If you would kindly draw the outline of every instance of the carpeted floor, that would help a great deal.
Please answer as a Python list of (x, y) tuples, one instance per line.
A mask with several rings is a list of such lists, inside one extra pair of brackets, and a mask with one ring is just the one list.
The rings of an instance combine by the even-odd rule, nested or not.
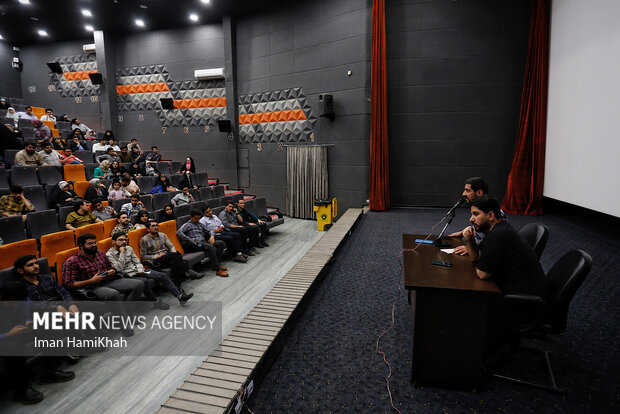
[[(261, 385), (255, 389), (247, 407), (256, 412), (308, 413), (325, 412), (392, 412), (384, 379), (389, 371), (379, 355), (374, 352), (377, 336), (390, 324), (391, 303), (396, 296), (400, 269), (398, 259), (403, 233), (425, 233), (445, 213), (443, 209), (401, 209), (382, 213), (368, 213), (361, 221), (334, 261), (303, 314), (287, 339), (285, 346)], [(509, 221), (516, 229), (528, 222), (542, 222), (550, 227), (551, 234), (541, 262), (545, 271), (569, 249), (581, 248), (591, 254), (594, 260), (593, 269), (572, 302), (567, 333), (550, 347), (554, 350), (552, 361), (559, 385), (568, 391), (565, 397), (488, 378), (477, 394), (426, 387), (415, 388), (410, 384), (412, 335), (411, 317), (405, 293), (396, 305), (396, 325), (380, 342), (392, 366), (392, 391), (394, 403), (402, 413), (482, 413), (497, 412), (520, 413), (603, 413), (620, 412), (620, 311), (620, 239), (609, 229), (593, 229), (584, 223), (585, 219), (557, 215), (538, 217), (509, 216)], [(545, 379), (543, 360), (520, 356), (507, 367), (529, 377)], [(466, 210), (460, 209), (450, 231), (464, 228), (469, 217)]]

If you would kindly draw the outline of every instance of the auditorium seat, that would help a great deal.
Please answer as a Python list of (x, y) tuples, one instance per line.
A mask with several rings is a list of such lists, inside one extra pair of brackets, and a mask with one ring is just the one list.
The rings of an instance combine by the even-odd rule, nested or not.
[(222, 206), (222, 203), (220, 199), (218, 198), (213, 198), (206, 201), (206, 206), (211, 208), (212, 210), (215, 208)]
[(63, 283), (63, 276), (62, 267), (66, 260), (70, 257), (76, 254), (79, 250), (79, 248), (75, 247), (70, 249), (58, 252), (55, 257), (56, 269), (56, 273), (58, 282), (61, 286)]
[(141, 258), (139, 245), (139, 241), (143, 236), (147, 234), (148, 230), (145, 228), (141, 228), (143, 229), (138, 229), (130, 231), (128, 234), (128, 244), (134, 251), (139, 258)]
[(193, 210), (197, 210), (201, 212), (206, 208), (206, 202), (204, 201), (196, 201), (189, 204), (190, 208), (190, 212)]
[(55, 185), (59, 182), (63, 180), (63, 176), (62, 171), (60, 167), (52, 166), (39, 166), (37, 171), (39, 183), (45, 185)]
[(95, 223), (77, 228), (75, 231), (75, 235), (76, 241), (79, 236), (89, 233), (95, 235), (96, 239), (100, 240), (106, 237), (104, 233), (104, 228), (103, 223)]
[(199, 187), (208, 187), (208, 175), (209, 174), (200, 172), (195, 174), (194, 183), (196, 185)]
[(158, 177), (154, 176), (141, 176), (139, 177), (135, 177), (134, 179), (136, 183), (141, 190), (142, 192), (147, 193), (154, 187), (157, 181)]
[(80, 151), (75, 151), (74, 154), (76, 156), (80, 159), (85, 163), (90, 163), (94, 162), (93, 154), (92, 151), (86, 150), (78, 150)]
[[(14, 273), (14, 268), (11, 264), (11, 267), (0, 270), (0, 288), (12, 282), (17, 281), (21, 279), (21, 277)], [(50, 275), (52, 274), (47, 258), (43, 257), (36, 260), (39, 267), (39, 274), (45, 274)]]
[(64, 181), (86, 181), (84, 165), (80, 164), (66, 164), (64, 167)]
[(179, 187), (181, 182), (183, 179), (183, 175), (181, 174), (171, 174), (169, 177), (170, 184), (180, 190), (182, 189)]
[(163, 209), (165, 205), (169, 204), (171, 199), (170, 193), (160, 193), (158, 194), (154, 194), (152, 197), (152, 206), (153, 210), (159, 210)]
[(74, 248), (75, 246), (74, 232), (71, 230), (67, 230), (43, 235), (40, 239), (40, 243), (41, 257), (47, 257), (51, 266), (55, 266), (56, 262), (56, 253), (69, 249)]
[(219, 216), (219, 213), (224, 210), (225, 207), (223, 206), (217, 206), (219, 207), (212, 208), (212, 211), (213, 215)]
[(41, 211), (49, 209), (49, 204), (46, 198), (45, 192), (43, 186), (39, 185), (34, 185), (32, 186), (24, 186), (23, 189), (24, 193), (24, 197), (29, 200), (34, 207), (36, 211)]
[(240, 200), (244, 199), (244, 197), (243, 193), (238, 193), (240, 194), (234, 194), (229, 197), (231, 197), (233, 202), (235, 203)]
[(57, 232), (59, 231), (57, 213), (55, 209), (49, 209), (30, 213), (27, 214), (26, 229), (26, 233), (28, 237), (38, 239), (47, 234)]
[(212, 189), (209, 187), (202, 187), (199, 189), (200, 199), (204, 201), (214, 198)]
[(178, 217), (186, 215), (189, 215), (190, 211), (190, 206), (189, 204), (185, 204), (183, 205), (175, 206), (174, 209), (174, 214), (177, 218)]
[(13, 265), (14, 261), (19, 257), (25, 255), (34, 255), (38, 257), (37, 244), (36, 238), (18, 241), (0, 246), (0, 269), (4, 269)]
[(7, 174), (5, 167), (0, 167), (0, 189), (6, 189), (10, 188), (10, 187)]
[(86, 178), (89, 182), (93, 177), (94, 179), (94, 170), (100, 165), (97, 163), (92, 162), (88, 162), (84, 164)]
[(216, 186), (212, 187), (211, 187), (213, 194), (212, 198), (220, 198), (225, 196), (225, 187), (221, 185)]
[(11, 170), (11, 185), (30, 186), (35, 186), (39, 185), (39, 180), (37, 174), (36, 168), (29, 166), (13, 166)]
[(185, 254), (180, 243), (176, 234), (176, 223), (175, 219), (170, 221), (164, 222), (159, 224), (159, 231), (166, 234), (175, 247), (175, 248), (179, 253), (183, 254), (183, 259), (188, 262), (191, 267), (199, 262), (207, 256), (202, 252), (194, 252)]
[(5, 217), (0, 217), (0, 236), (6, 245), (7, 244), (26, 239), (26, 235), (24, 231), (24, 225), (23, 220), (21, 215), (17, 215), (13, 216)]
[(106, 237), (111, 235), (111, 233), (114, 228), (118, 223), (117, 219), (108, 219), (110, 220), (106, 220), (103, 222), (104, 228), (104, 233)]
[(120, 214), (122, 205), (126, 204), (126, 203), (130, 202), (130, 198), (124, 198), (126, 199), (121, 199), (111, 200), (111, 205), (116, 212)]
[(106, 238), (101, 240), (98, 240), (98, 249), (104, 252), (105, 253), (112, 247), (113, 243), (113, 242), (110, 236)]
[(140, 200), (143, 204), (146, 210), (150, 212), (151, 211), (153, 210), (152, 203), (152, 196), (149, 194), (145, 194), (147, 195), (140, 195), (139, 198)]
[(66, 229), (66, 217), (74, 210), (73, 206), (64, 206), (59, 208), (59, 214), (58, 218), (59, 226), (60, 229)]
[(87, 150), (91, 152), (91, 157), (92, 155), (92, 148), (94, 144), (94, 142), (93, 141), (83, 140), (79, 142), (81, 143), (81, 145)]
[(27, 119), (18, 119), (18, 129), (23, 130), (21, 129), (32, 127), (32, 125), (31, 120)]
[(190, 220), (190, 215), (185, 215), (181, 216), (178, 216), (176, 220), (177, 231), (183, 224), (184, 224)]
[(12, 167), (15, 163), (15, 155), (21, 150), (17, 149), (5, 149), (4, 152), (4, 157), (5, 163), (9, 163)]
[(52, 193), (57, 186), (57, 184), (47, 184), (49, 185), (45, 185), (45, 193), (46, 199), (48, 202), (48, 208), (51, 208), (56, 209), (56, 206), (51, 204), (52, 197)]
[(266, 204), (266, 201), (264, 197), (259, 197), (250, 201), (254, 201), (254, 208), (252, 211), (249, 207), (248, 210), (254, 214), (267, 222), (267, 228), (271, 228), (280, 225), (284, 223), (284, 219), (281, 213), (276, 211), (268, 211)]
[(175, 161), (171, 161), (169, 162), (170, 168), (170, 174), (174, 174), (178, 173), (178, 172), (185, 163), (186, 162)]
[(169, 163), (168, 161), (158, 161), (160, 162), (155, 162), (155, 167), (160, 173), (166, 175), (164, 176), (169, 176), (171, 173)]

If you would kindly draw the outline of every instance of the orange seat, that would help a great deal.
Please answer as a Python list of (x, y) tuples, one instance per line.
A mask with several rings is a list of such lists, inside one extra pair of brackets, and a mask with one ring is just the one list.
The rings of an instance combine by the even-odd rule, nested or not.
[(84, 165), (80, 164), (66, 164), (63, 169), (64, 173), (64, 181), (73, 181), (75, 182), (80, 181), (86, 181), (85, 170)]
[(47, 126), (52, 130), (54, 129), (54, 122), (52, 121), (41, 121), (43, 124)]
[(107, 237), (104, 232), (104, 228), (103, 223), (95, 223), (80, 227), (75, 230), (75, 234), (76, 240), (81, 235), (88, 233), (94, 234), (97, 240), (101, 240)]
[(37, 244), (36, 238), (24, 240), (0, 246), (0, 269), (5, 269), (9, 267), (12, 267), (14, 262), (18, 257), (26, 255), (34, 255), (38, 257)]
[(109, 201), (107, 200), (103, 200), (102, 203), (104, 206), (109, 206)]
[(118, 223), (117, 219), (111, 219), (103, 222), (104, 228), (104, 236), (110, 236), (112, 231), (117, 224)]
[(55, 137), (60, 137), (60, 134), (58, 129), (53, 128), (52, 131), (52, 136)]
[(78, 252), (80, 248), (74, 247), (74, 248), (58, 252), (55, 257), (56, 267), (56, 273), (57, 279), (59, 284), (63, 285), (63, 276), (62, 267), (66, 260)]
[(176, 220), (171, 220), (159, 224), (159, 232), (165, 233), (167, 235), (177, 251), (182, 254), (184, 254), (184, 251), (176, 234), (177, 230), (176, 224)]
[(143, 229), (138, 229), (130, 231), (128, 234), (128, 244), (134, 251), (139, 258), (141, 257), (140, 252), (139, 244), (139, 240), (145, 235), (149, 232), (146, 228), (141, 228)]
[(83, 198), (87, 189), (90, 184), (88, 181), (78, 181), (74, 183), (74, 190), (76, 194), (82, 198)]
[(105, 253), (112, 247), (113, 243), (112, 239), (109, 237), (102, 240), (98, 241), (98, 249), (104, 252)]
[(58, 252), (75, 247), (75, 239), (73, 230), (62, 231), (48, 234), (41, 236), (40, 240), (41, 244), (41, 257), (46, 257), (51, 267), (55, 266), (55, 257)]

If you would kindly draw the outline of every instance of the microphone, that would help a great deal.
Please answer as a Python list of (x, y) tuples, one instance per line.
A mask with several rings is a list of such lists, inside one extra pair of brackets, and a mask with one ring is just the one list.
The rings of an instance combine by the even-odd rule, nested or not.
[(452, 207), (448, 212), (445, 217), (450, 216), (449, 220), (447, 222), (438, 236), (434, 242), (434, 245), (441, 248), (450, 246), (450, 243), (447, 243), (441, 240), (447, 228), (451, 223), (455, 216), (455, 209), (466, 201), (465, 197), (461, 197)]
[(452, 206), (452, 208), (448, 211), (447, 215), (452, 214), (456, 208), (460, 206), (462, 204), (466, 202), (466, 198), (462, 197)]

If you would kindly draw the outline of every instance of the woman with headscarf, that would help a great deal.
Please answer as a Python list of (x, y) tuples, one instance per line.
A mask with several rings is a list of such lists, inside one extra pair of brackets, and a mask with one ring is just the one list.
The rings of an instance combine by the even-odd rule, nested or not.
[(110, 163), (108, 160), (104, 160), (100, 162), (99, 167), (95, 168), (94, 170), (93, 177), (105, 179), (113, 177), (113, 173), (111, 171), (110, 167)]
[(157, 221), (160, 223), (167, 221), (174, 220), (176, 220), (176, 216), (174, 214), (174, 206), (171, 204), (167, 204), (161, 211), (157, 217)]
[(11, 105), (9, 100), (7, 99), (9, 98), (1, 97), (0, 100), (0, 109), (9, 109)]
[[(112, 140), (116, 140), (113, 133), (109, 128), (108, 130), (106, 130), (104, 134), (104, 138), (108, 141), (112, 139)], [(120, 149), (119, 150), (120, 152)]]
[(164, 174), (160, 175), (156, 185), (154, 186), (150, 192), (150, 194), (154, 194), (172, 191), (177, 191), (177, 189), (171, 185), (168, 179)]
[(16, 124), (19, 118), (17, 114), (17, 113), (13, 107), (9, 107), (7, 110), (6, 118), (11, 119), (13, 122), (13, 124)]
[(117, 161), (112, 161), (110, 165), (110, 171), (112, 175), (112, 176), (121, 178), (120, 177), (126, 172), (127, 172), (125, 168)]
[(77, 129), (73, 129), (69, 134), (67, 138), (67, 142), (69, 142), (73, 140), (76, 136), (79, 140), (83, 140), (85, 139), (83, 134), (81, 130)]
[(104, 184), (102, 184), (98, 178), (93, 178), (89, 183), (89, 185), (84, 195), (84, 199), (90, 202), (98, 198), (102, 199), (106, 199), (108, 195), (108, 192)]
[(186, 170), (192, 172), (190, 173), (195, 173), (195, 165), (194, 161), (192, 157), (187, 157), (185, 163), (178, 172), (179, 173), (184, 174)]
[(51, 193), (51, 197), (50, 206), (52, 208), (58, 209), (63, 206), (68, 206), (72, 205), (75, 200), (79, 198), (75, 192), (71, 189), (70, 184), (66, 181), (60, 181)]
[(41, 121), (36, 119), (30, 121), (33, 128), (33, 132), (34, 138), (36, 142), (40, 143), (44, 141), (50, 141), (52, 137), (52, 133), (50, 128)]
[(196, 189), (198, 188), (194, 183), (191, 176), (191, 172), (187, 169), (183, 174), (183, 178), (180, 182), (179, 187), (181, 189), (185, 186), (186, 186), (191, 189), (192, 188)]
[(55, 137), (53, 141), (53, 146), (54, 150), (59, 150), (63, 151), (67, 148), (71, 148), (59, 137)]
[(133, 161), (129, 167), (128, 166), (127, 172), (133, 177), (146, 175), (146, 174), (145, 170), (141, 167), (139, 163), (134, 162)]
[(146, 226), (149, 220), (149, 215), (148, 211), (144, 210), (140, 210), (137, 215), (135, 215), (132, 219), (132, 224), (134, 224), (135, 229), (147, 228), (146, 227)]

